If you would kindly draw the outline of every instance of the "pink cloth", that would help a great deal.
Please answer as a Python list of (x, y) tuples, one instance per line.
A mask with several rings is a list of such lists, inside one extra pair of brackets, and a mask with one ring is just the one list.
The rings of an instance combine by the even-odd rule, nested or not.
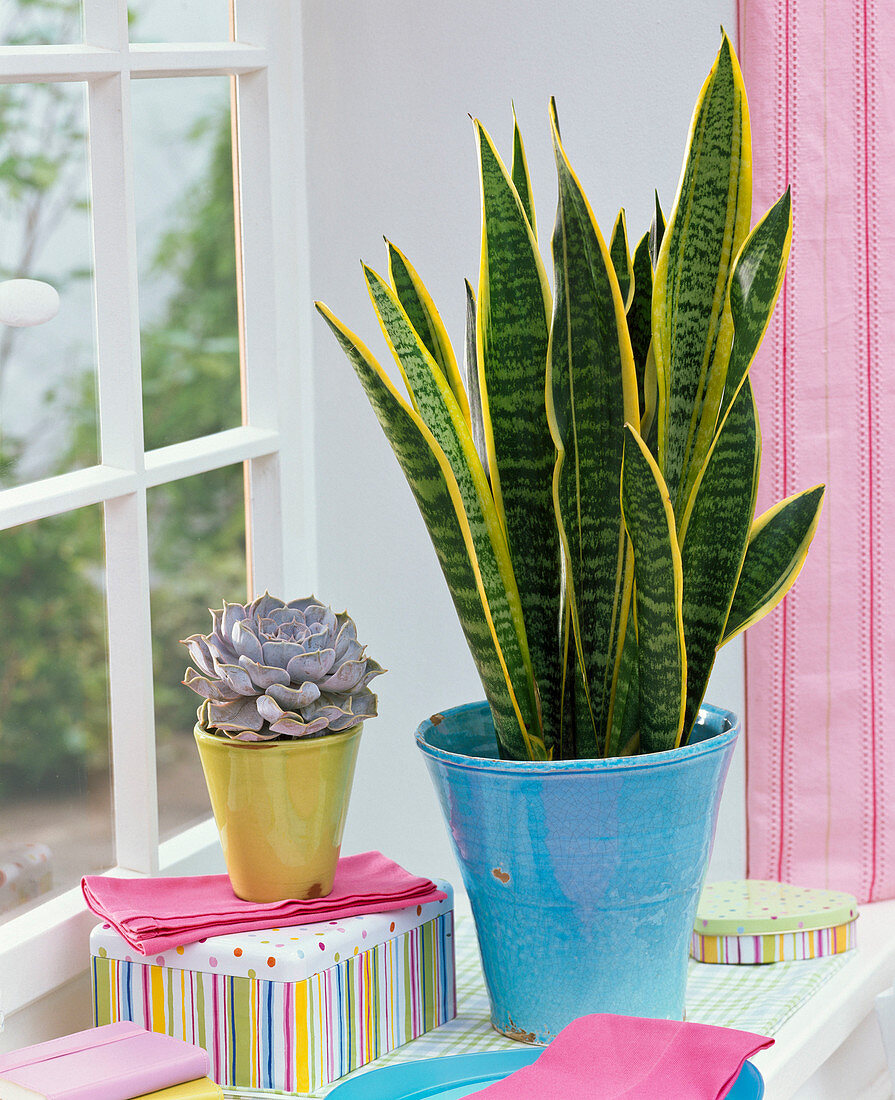
[(793, 188), (794, 234), (789, 271), (774, 321), (751, 373), (764, 436), (761, 511), (784, 496), (823, 481), (827, 486), (823, 516), (804, 569), (783, 605), (746, 634), (749, 875), (849, 891), (865, 902), (895, 896), (895, 680), (895, 553), (895, 436), (888, 430), (895, 416), (895, 378), (890, 361), (895, 332), (895, 270), (892, 261), (895, 211), (887, 195), (895, 153), (895, 6), (876, 0), (798, 4), (792, 0), (740, 0), (740, 49), (753, 122), (756, 217), (791, 183)]
[(773, 1039), (741, 1031), (700, 1024), (622, 1016), (597, 1014), (581, 1017), (563, 1029), (534, 1063), (472, 1095), (495, 1100), (650, 1100), (664, 1098), (685, 1100), (718, 1100), (727, 1095), (748, 1056), (775, 1043)]
[(219, 935), (273, 927), (285, 927), (404, 908), (446, 898), (446, 894), (426, 878), (414, 876), (377, 851), (341, 858), (337, 868), (333, 891), (325, 898), (264, 903), (247, 902), (235, 897), (227, 875), (214, 876), (124, 879), (90, 875), (82, 880), (82, 888), (88, 907), (98, 916), (111, 924), (134, 949), (146, 955)]

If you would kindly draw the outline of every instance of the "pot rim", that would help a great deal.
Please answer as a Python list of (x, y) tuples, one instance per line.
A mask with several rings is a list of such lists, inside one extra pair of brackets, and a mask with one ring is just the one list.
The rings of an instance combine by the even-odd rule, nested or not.
[(456, 716), (465, 711), (488, 709), (487, 701), (478, 701), (460, 705), (440, 712), (421, 722), (415, 733), (416, 746), (429, 758), (455, 768), (520, 776), (541, 776), (609, 771), (615, 772), (663, 766), (686, 761), (722, 751), (733, 744), (739, 734), (740, 724), (738, 717), (731, 711), (706, 703), (700, 707), (700, 715), (706, 712), (716, 719), (725, 721), (728, 728), (701, 741), (674, 749), (628, 757), (588, 758), (554, 761), (508, 760), (492, 757), (474, 756), (447, 750), (431, 744), (426, 740), (427, 733), (441, 723), (431, 719)]
[(345, 730), (319, 736), (300, 738), (294, 738), (290, 741), (275, 740), (245, 741), (226, 737), (226, 735), (214, 733), (197, 722), (194, 726), (194, 734), (196, 741), (206, 744), (233, 747), (237, 750), (264, 750), (271, 751), (277, 749), (288, 753), (301, 746), (307, 748), (326, 742), (330, 744), (340, 744), (360, 734), (365, 723), (361, 721)]

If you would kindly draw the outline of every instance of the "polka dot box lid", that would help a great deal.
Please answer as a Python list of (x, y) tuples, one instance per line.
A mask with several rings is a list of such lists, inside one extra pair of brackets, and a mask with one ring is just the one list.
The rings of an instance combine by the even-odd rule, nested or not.
[(401, 935), (451, 910), (453, 903), (453, 889), (446, 881), (432, 880), (448, 896), (444, 899), (383, 913), (367, 914), (305, 925), (250, 931), (209, 938), (174, 948), (162, 953), (145, 956), (137, 952), (107, 923), (97, 925), (90, 935), (91, 956), (176, 969), (285, 982), (301, 981), (334, 965), (344, 959)]
[(768, 935), (831, 928), (850, 923), (859, 916), (856, 898), (845, 892), (803, 888), (768, 880), (716, 881), (705, 886), (699, 903), (694, 929), (698, 934), (706, 936)]

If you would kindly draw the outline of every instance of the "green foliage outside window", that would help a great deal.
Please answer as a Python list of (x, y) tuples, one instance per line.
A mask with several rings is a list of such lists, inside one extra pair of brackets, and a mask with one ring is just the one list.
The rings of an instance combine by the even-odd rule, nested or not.
[[(92, 769), (105, 768), (108, 756), (108, 709), (100, 509), (88, 508), (0, 533), (0, 795), (10, 796), (85, 784)], [(174, 287), (157, 321), (142, 330), (145, 446), (151, 448), (222, 430), (240, 422), (235, 256), (229, 111), (207, 123), (212, 153), (204, 178), (184, 197), (173, 226), (162, 238), (153, 263), (174, 278)], [(191, 700), (180, 684), (185, 659), (175, 639), (192, 634), (220, 593), (245, 591), (245, 554), (242, 482), (231, 468), (150, 489), (153, 638), (165, 639), (153, 652), (158, 737), (192, 736)], [(65, 152), (43, 172), (8, 153), (15, 145), (15, 126), (35, 125), (25, 114), (12, 112), (0, 86), (0, 201), (23, 187), (44, 210), (57, 200)], [(59, 448), (56, 474), (97, 461), (95, 384), (90, 370), (68, 391), (50, 396), (54, 422), (71, 425), (70, 438)], [(6, 433), (0, 445), (0, 475), (4, 484), (13, 484), (26, 442)], [(22, 262), (16, 271), (0, 271), (0, 278), (41, 275)], [(87, 197), (69, 189), (67, 202), (82, 203)], [(71, 141), (83, 140), (72, 125)]]

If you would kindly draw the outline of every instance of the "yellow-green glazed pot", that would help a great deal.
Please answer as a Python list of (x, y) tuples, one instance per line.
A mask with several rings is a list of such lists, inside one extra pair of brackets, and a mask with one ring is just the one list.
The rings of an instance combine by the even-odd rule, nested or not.
[(259, 902), (322, 897), (331, 892), (341, 844), (363, 722), (346, 731), (324, 736), (290, 741), (250, 742), (232, 740), (209, 732), (197, 724), (194, 732), (233, 890), (241, 899)]

